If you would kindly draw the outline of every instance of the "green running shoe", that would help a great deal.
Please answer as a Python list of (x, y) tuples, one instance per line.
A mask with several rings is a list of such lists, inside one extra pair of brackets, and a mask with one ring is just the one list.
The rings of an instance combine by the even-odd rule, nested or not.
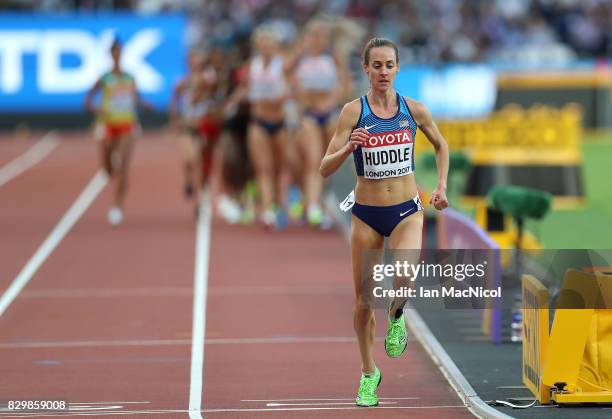
[(375, 367), (375, 372), (367, 376), (363, 373), (360, 380), (360, 384), (356, 401), (356, 405), (363, 407), (370, 407), (377, 406), (379, 402), (376, 393), (376, 391), (382, 379), (382, 375), (379, 369)]
[(385, 349), (388, 356), (394, 358), (401, 356), (404, 352), (407, 346), (407, 335), (406, 326), (403, 313), (397, 320), (389, 317), (388, 322), (387, 332), (385, 340)]
[(320, 206), (316, 205), (313, 205), (308, 208), (307, 213), (307, 219), (310, 226), (319, 226), (322, 222), (324, 213), (323, 212)]

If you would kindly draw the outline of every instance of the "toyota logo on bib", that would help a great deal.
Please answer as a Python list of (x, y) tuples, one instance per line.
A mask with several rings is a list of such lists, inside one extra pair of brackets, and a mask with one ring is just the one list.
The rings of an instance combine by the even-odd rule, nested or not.
[(389, 146), (412, 142), (412, 139), (410, 131), (393, 131), (395, 132), (390, 132), (372, 135), (368, 140), (366, 147), (370, 148), (373, 147)]

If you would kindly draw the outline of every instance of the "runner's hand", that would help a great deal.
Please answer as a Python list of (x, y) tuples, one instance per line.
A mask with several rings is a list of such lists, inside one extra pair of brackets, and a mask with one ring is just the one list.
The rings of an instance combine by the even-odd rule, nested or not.
[(93, 112), (92, 112), (96, 118), (102, 120), (106, 120), (108, 115), (108, 113), (104, 108), (100, 106), (100, 107), (93, 108)]
[(443, 186), (438, 185), (432, 194), (430, 199), (429, 204), (433, 205), (437, 210), (442, 210), (448, 207), (448, 200), (446, 196), (446, 188), (442, 187)]
[(349, 139), (348, 147), (351, 152), (355, 150), (360, 146), (366, 145), (368, 138), (369, 140), (370, 135), (366, 129), (362, 128), (357, 128), (351, 132)]

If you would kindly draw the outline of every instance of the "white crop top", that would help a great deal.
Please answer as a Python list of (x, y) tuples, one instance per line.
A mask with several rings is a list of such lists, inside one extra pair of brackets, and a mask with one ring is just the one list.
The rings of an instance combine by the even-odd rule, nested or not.
[(317, 90), (328, 91), (333, 89), (338, 84), (338, 78), (335, 61), (331, 54), (327, 53), (316, 56), (311, 56), (307, 55), (302, 58), (297, 68), (296, 72), (297, 78), (302, 89), (307, 90)]
[(286, 92), (286, 84), (284, 75), (283, 60), (280, 56), (274, 57), (268, 65), (264, 68), (264, 61), (261, 56), (257, 56), (251, 62), (249, 70), (249, 91), (248, 96), (251, 101), (264, 100), (271, 100), (281, 98)]

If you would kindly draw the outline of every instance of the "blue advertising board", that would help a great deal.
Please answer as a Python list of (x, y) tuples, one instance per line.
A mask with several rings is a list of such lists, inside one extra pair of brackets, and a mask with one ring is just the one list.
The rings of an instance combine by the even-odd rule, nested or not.
[(166, 108), (174, 83), (184, 73), (186, 52), (185, 33), (186, 21), (183, 15), (175, 14), (146, 16), (123, 13), (71, 14), (0, 14), (0, 112), (82, 112), (84, 94), (111, 65), (109, 47), (116, 36), (123, 43), (122, 68), (134, 76), (141, 95), (159, 110)]
[(431, 66), (420, 66), (402, 65), (395, 81), (395, 87), (402, 94), (423, 102), (431, 112), (434, 117), (444, 119), (486, 117), (494, 108), (497, 92), (497, 77), (495, 68), (486, 64), (446, 64), (435, 67)]

